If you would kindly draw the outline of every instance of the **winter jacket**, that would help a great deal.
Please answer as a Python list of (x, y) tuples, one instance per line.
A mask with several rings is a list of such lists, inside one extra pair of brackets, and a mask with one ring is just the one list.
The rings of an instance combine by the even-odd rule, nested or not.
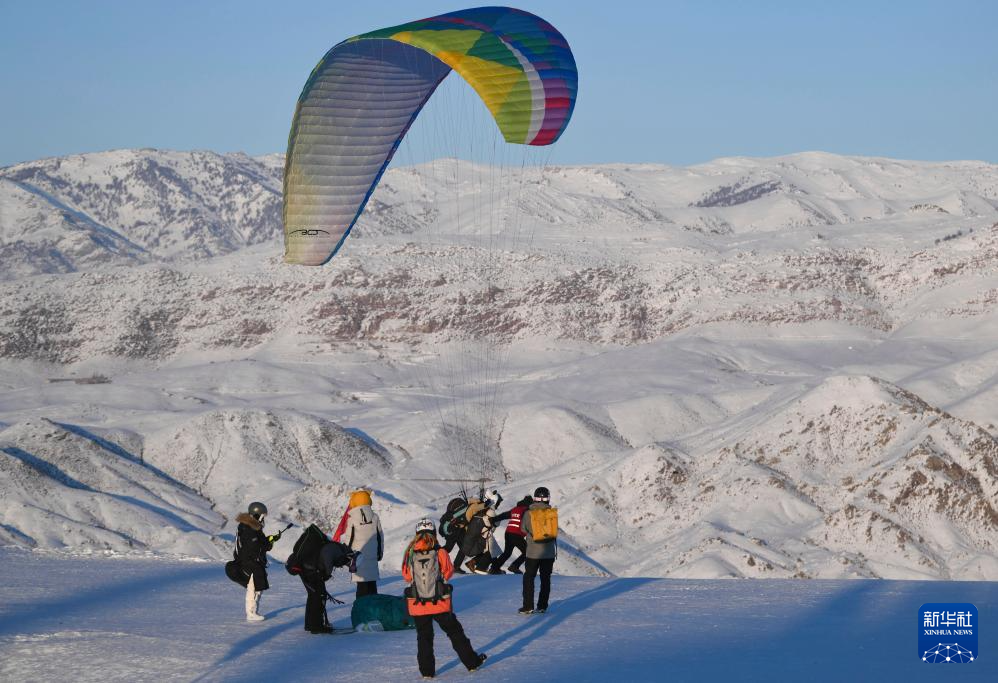
[(547, 503), (535, 502), (528, 509), (522, 517), (521, 527), (526, 539), (527, 544), (526, 557), (529, 559), (555, 559), (557, 556), (557, 540), (553, 539), (549, 541), (541, 542), (534, 541), (531, 525), (530, 514), (531, 510), (547, 508), (551, 507)]
[(479, 511), (481, 513), (470, 521), (461, 544), (461, 551), (468, 557), (474, 557), (488, 550), (494, 527), (493, 519), (495, 515), (495, 510), (482, 507)]
[[(452, 610), (451, 597), (449, 593), (436, 602), (421, 602), (413, 597), (407, 598), (407, 607), (410, 615), (421, 616), (444, 613)], [(436, 545), (437, 559), (441, 578), (446, 582), (453, 576), (454, 570), (453, 565), (448, 552)], [(413, 543), (410, 543), (403, 556), (403, 560), (401, 569), (403, 578), (407, 583), (412, 584), (413, 580), (413, 575), (409, 560), (411, 554)]]
[(335, 569), (349, 565), (349, 557), (346, 553), (348, 552), (342, 543), (332, 542), (326, 544), (319, 550), (318, 559), (318, 570), (320, 573), (323, 581), (328, 581), (332, 576)]
[(501, 522), (507, 520), (506, 532), (522, 536), (526, 535), (522, 529), (522, 518), (529, 506), (520, 506), (518, 505), (505, 512), (497, 516), (494, 520), (496, 527)]
[(369, 505), (350, 508), (346, 529), (341, 538), (341, 542), (347, 545), (353, 550), (361, 553), (357, 560), (357, 570), (352, 576), (352, 581), (358, 583), (370, 581), (376, 581), (380, 578), (378, 564), (383, 558), (384, 542), (383, 533), (379, 518)]
[(465, 519), (469, 522), (475, 517), (480, 515), (488, 506), (486, 503), (477, 498), (471, 498), (468, 502), (468, 506), (465, 512)]
[(263, 524), (248, 513), (241, 513), (235, 518), (239, 524), (237, 530), (237, 539), (234, 557), (244, 575), (248, 577), (253, 576), (255, 591), (267, 590), (269, 586), (266, 573), (267, 559), (266, 553), (272, 549), (272, 544), (263, 532)]

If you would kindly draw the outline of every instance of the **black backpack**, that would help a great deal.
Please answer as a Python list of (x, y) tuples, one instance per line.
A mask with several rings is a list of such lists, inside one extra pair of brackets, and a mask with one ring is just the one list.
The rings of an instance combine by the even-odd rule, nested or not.
[(286, 569), (290, 574), (297, 575), (305, 571), (313, 571), (319, 569), (319, 554), (323, 547), (331, 541), (316, 525), (311, 524), (303, 532), (294, 544), (293, 549), (285, 564)]
[(467, 526), (467, 521), (465, 515), (468, 504), (464, 498), (454, 498), (448, 504), (445, 513), (441, 516), (439, 528), (441, 535), (445, 538), (449, 537), (453, 534), (462, 530)]

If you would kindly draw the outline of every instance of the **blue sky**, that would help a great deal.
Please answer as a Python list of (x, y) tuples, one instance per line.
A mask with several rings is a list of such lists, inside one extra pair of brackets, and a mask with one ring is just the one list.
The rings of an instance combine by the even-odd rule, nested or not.
[[(560, 29), (572, 45), (580, 70), (580, 93), (574, 119), (555, 152), (558, 163), (653, 162), (682, 165), (733, 155), (770, 156), (808, 150), (926, 160), (979, 159), (998, 163), (998, 40), (998, 2), (987, 0), (829, 2), (807, 1), (523, 1), (513, 4), (541, 15)], [(311, 68), (334, 42), (364, 31), (473, 5), (460, 2), (366, 0), (201, 2), (0, 0), (0, 166), (47, 156), (129, 147), (239, 151), (256, 154), (283, 150), (296, 98)]]

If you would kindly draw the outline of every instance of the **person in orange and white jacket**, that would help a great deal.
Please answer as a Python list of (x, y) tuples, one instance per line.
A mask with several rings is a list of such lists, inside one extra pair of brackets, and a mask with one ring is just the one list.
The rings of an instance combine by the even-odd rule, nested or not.
[(449, 638), (453, 647), (459, 658), (469, 671), (476, 671), (488, 657), (484, 654), (476, 653), (452, 609), (452, 586), (447, 582), (455, 572), (448, 553), (439, 545), (434, 524), (430, 519), (421, 519), (416, 526), (416, 535), (406, 548), (401, 569), (404, 580), (409, 584), (405, 591), (409, 614), (414, 617), (417, 635), (417, 661), (421, 676), (432, 679), (435, 675), (434, 637), (433, 622), (437, 622)]

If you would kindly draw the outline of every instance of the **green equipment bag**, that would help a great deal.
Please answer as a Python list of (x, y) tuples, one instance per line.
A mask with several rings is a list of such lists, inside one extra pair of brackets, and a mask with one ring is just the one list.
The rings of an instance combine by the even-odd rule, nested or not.
[(351, 620), (355, 629), (362, 631), (389, 631), (411, 629), (415, 629), (415, 622), (413, 617), (409, 615), (405, 598), (401, 596), (376, 594), (358, 597), (353, 604), (351, 611)]

